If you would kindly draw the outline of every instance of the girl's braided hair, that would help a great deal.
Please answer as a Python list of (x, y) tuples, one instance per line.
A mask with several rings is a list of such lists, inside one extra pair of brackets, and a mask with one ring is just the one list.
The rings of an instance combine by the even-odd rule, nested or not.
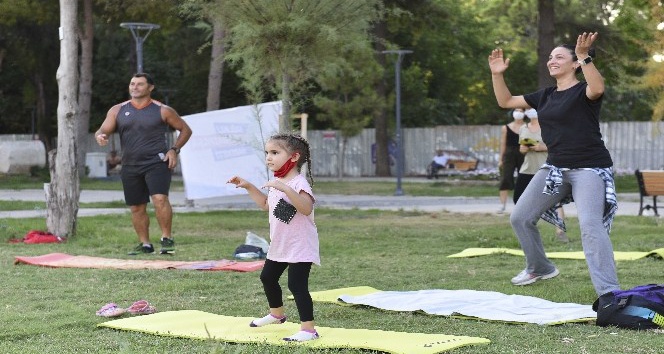
[(311, 155), (309, 143), (305, 138), (298, 134), (288, 133), (278, 133), (270, 137), (269, 140), (275, 141), (282, 147), (290, 153), (294, 153), (296, 152), (300, 154), (300, 158), (297, 162), (298, 172), (304, 164), (307, 163), (307, 176), (308, 176), (312, 186), (313, 186), (314, 182), (311, 170)]

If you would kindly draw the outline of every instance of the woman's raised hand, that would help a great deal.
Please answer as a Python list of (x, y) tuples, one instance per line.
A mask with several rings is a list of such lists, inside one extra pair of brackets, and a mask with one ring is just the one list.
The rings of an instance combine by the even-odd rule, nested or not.
[(500, 74), (504, 73), (509, 66), (510, 59), (504, 59), (503, 54), (503, 49), (497, 48), (492, 51), (488, 58), (489, 65), (492, 74)]
[(590, 32), (588, 33), (584, 32), (578, 36), (576, 45), (575, 50), (575, 54), (579, 57), (584, 57), (588, 56), (589, 49), (598, 36), (598, 32)]

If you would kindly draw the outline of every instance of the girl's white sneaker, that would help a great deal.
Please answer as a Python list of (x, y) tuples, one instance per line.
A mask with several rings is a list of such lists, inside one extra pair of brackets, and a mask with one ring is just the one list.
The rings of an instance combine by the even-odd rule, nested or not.
[(285, 338), (283, 338), (283, 340), (288, 341), (294, 341), (301, 342), (318, 339), (319, 335), (316, 331), (312, 332), (301, 330), (293, 335)]
[(271, 324), (281, 324), (285, 322), (286, 322), (286, 316), (284, 316), (280, 318), (276, 317), (271, 314), (268, 314), (268, 315), (264, 317), (259, 319), (255, 319), (250, 323), (250, 327), (260, 327)]

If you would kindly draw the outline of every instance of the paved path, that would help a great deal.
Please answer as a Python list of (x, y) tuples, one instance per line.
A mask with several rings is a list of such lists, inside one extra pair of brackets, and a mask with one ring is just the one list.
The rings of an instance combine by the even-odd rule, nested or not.
[[(467, 213), (486, 213), (497, 214), (499, 203), (498, 197), (430, 197), (396, 196), (334, 195), (317, 195), (317, 207), (348, 209), (416, 210), (432, 212)], [(183, 192), (171, 192), (170, 197), (175, 212), (203, 212), (213, 210), (256, 209), (254, 202), (246, 195), (230, 196), (197, 200), (192, 204), (188, 203)], [(123, 192), (117, 191), (82, 190), (80, 198), (81, 203), (124, 201)], [(45, 201), (44, 190), (0, 190), (0, 200), (33, 201)], [(619, 206), (617, 215), (638, 215), (639, 201), (638, 194), (618, 194)], [(34, 210), (0, 211), (0, 218), (17, 218), (46, 217), (45, 205), (44, 209)], [(106, 214), (122, 214), (128, 212), (128, 208), (83, 208), (79, 210), (79, 217)], [(576, 216), (576, 206), (572, 203), (565, 206), (565, 215)], [(513, 207), (509, 202), (505, 215), (509, 215)]]

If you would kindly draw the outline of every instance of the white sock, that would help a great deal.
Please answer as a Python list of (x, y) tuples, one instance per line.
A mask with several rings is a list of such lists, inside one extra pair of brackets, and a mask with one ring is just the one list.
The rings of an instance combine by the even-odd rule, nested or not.
[(259, 327), (271, 324), (281, 324), (285, 322), (286, 320), (286, 316), (278, 317), (273, 316), (275, 315), (269, 314), (263, 318), (255, 319), (250, 323), (250, 327)]
[(295, 341), (300, 342), (318, 339), (319, 337), (318, 333), (314, 330), (315, 331), (311, 332), (307, 330), (300, 330), (299, 332), (295, 333), (295, 334), (285, 338), (283, 338), (283, 340), (288, 341)]

